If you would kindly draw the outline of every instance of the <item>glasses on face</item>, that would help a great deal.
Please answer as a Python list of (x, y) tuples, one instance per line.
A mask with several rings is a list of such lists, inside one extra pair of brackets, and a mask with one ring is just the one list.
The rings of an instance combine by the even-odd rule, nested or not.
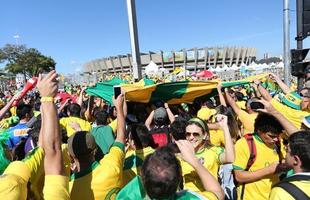
[(196, 138), (201, 138), (202, 136), (203, 135), (197, 132), (186, 132), (185, 135), (186, 133), (186, 137), (190, 137), (191, 135)]

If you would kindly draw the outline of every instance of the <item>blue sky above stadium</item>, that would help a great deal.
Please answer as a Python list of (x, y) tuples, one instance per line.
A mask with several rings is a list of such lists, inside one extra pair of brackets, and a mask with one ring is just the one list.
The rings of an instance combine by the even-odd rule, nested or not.
[[(9, 0), (1, 2), (0, 22), (1, 26), (0, 37), (0, 46), (10, 43), (26, 44), (27, 46), (36, 48), (44, 54), (52, 57), (57, 63), (57, 71), (64, 73), (78, 71), (85, 62), (99, 58), (129, 53), (131, 52), (129, 36), (127, 15), (126, 0), (94, 0), (90, 1), (56, 0)], [(262, 58), (264, 53), (268, 53), (272, 56), (278, 56), (283, 54), (283, 1), (262, 0), (258, 1), (238, 0), (219, 0), (215, 1), (199, 0), (188, 1), (172, 0), (136, 0), (137, 17), (140, 47), (141, 52), (165, 50), (178, 50), (184, 48), (215, 46), (246, 46), (258, 48), (258, 58)], [(296, 23), (295, 1), (290, 1), (290, 9), (291, 24), (290, 28), (291, 48), (295, 48)], [(309, 47), (310, 42), (308, 38), (304, 42), (304, 47)], [(19, 34), (19, 38), (13, 37)]]

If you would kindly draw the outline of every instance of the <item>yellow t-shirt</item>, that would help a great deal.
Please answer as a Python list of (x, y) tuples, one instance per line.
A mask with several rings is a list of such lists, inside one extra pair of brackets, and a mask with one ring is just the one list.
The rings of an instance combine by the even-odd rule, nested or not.
[[(271, 190), (272, 185), (278, 182), (280, 180), (276, 174), (272, 174), (265, 177), (261, 180), (246, 184), (244, 192), (244, 200), (263, 199), (268, 199), (269, 194)], [(256, 159), (252, 166), (250, 167), (249, 171), (253, 172), (264, 168), (268, 166), (274, 162), (279, 162), (279, 156), (275, 150), (266, 146), (258, 135), (254, 135), (254, 141), (256, 149), (257, 154), (256, 155)], [(245, 138), (240, 138), (235, 145), (235, 153), (236, 157), (235, 161), (233, 165), (234, 170), (245, 170), (248, 161), (250, 157), (250, 153), (248, 145)], [(237, 187), (238, 195), (238, 199), (240, 199), (242, 184)], [(283, 156), (284, 158), (284, 145), (281, 145), (282, 149)]]
[(68, 138), (69, 137), (75, 133), (75, 131), (70, 125), (71, 122), (77, 122), (79, 124), (82, 131), (90, 131), (92, 127), (90, 123), (87, 121), (77, 117), (65, 117), (60, 119), (60, 124), (62, 128), (66, 129), (67, 133)]
[(27, 196), (27, 183), (30, 177), (31, 172), (25, 163), (21, 161), (15, 161), (9, 164), (9, 165), (4, 172), (2, 176), (0, 176), (0, 199), (21, 200), (26, 200)]
[[(201, 151), (196, 153), (196, 156), (204, 166), (216, 179), (217, 181), (218, 177), (218, 171), (221, 164), (220, 161), (220, 156), (224, 151), (225, 150), (221, 147), (216, 147), (214, 146), (210, 148), (205, 148)], [(184, 189), (188, 189), (197, 192), (201, 192), (205, 191), (205, 190), (202, 184), (198, 175), (195, 171), (193, 167), (189, 164), (181, 159), (180, 160), (182, 169), (184, 185)]]
[(44, 177), (44, 152), (43, 148), (39, 147), (37, 147), (28, 153), (28, 154), (23, 160), (23, 162), (27, 165), (31, 172), (31, 176), (29, 180), (30, 184), (31, 183), (30, 187), (31, 191), (37, 200), (38, 199), (43, 199), (43, 195)]
[(130, 150), (126, 153), (126, 157), (124, 163), (123, 180), (123, 184), (124, 186), (133, 179), (136, 175), (140, 175), (140, 169), (146, 156), (153, 153), (155, 151), (154, 149), (150, 147), (145, 147), (147, 148), (136, 150)]
[(216, 110), (214, 109), (210, 109), (206, 107), (202, 107), (197, 113), (197, 117), (198, 117), (204, 120), (209, 120), (210, 117), (216, 113)]
[(246, 105), (245, 107), (246, 102), (244, 101), (238, 101), (235, 103), (239, 106), (238, 107), (244, 110), (246, 110)]
[[(279, 187), (276, 187), (272, 188), (269, 198), (271, 200), (295, 200), (290, 194), (283, 189)], [(292, 181), (291, 183), (298, 187), (300, 189), (309, 196), (310, 196), (310, 182), (308, 181)]]
[(244, 128), (244, 134), (253, 133), (254, 133), (254, 126), (255, 120), (258, 114), (256, 113), (250, 114), (245, 111), (241, 110), (238, 113), (238, 117), (242, 124)]
[(111, 123), (107, 124), (112, 128), (114, 134), (116, 134), (117, 128), (117, 119), (113, 120)]
[(124, 150), (124, 144), (119, 142), (115, 142), (111, 148), (109, 153), (99, 162), (95, 162), (87, 169), (81, 172), (72, 174), (69, 184), (70, 198), (76, 200), (82, 200), (89, 199), (87, 200), (96, 199), (114, 199), (117, 193), (122, 186), (123, 163), (125, 155)]
[(222, 130), (218, 129), (219, 130), (210, 130), (209, 133), (210, 143), (215, 146), (220, 146), (225, 147), (225, 141), (224, 132)]
[(309, 115), (310, 115), (310, 113), (305, 111), (297, 110), (289, 107), (281, 103), (274, 99), (272, 99), (271, 103), (274, 108), (279, 112), (281, 113), (291, 122), (298, 128), (301, 128), (301, 126), (303, 118)]
[(44, 199), (47, 200), (69, 200), (70, 198), (68, 190), (69, 186), (69, 178), (65, 176), (59, 175), (46, 175), (45, 178), (43, 194), (44, 194)]

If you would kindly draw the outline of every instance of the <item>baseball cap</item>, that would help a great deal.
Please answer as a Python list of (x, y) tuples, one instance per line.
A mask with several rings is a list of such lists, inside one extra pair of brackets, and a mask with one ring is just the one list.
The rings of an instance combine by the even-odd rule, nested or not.
[(165, 108), (161, 107), (159, 108), (157, 108), (154, 112), (154, 118), (155, 122), (157, 120), (163, 120), (167, 118), (167, 113)]
[(71, 156), (73, 156), (79, 159), (80, 158), (89, 156), (97, 147), (94, 136), (90, 133), (86, 131), (81, 131), (77, 132), (68, 138), (68, 150)]

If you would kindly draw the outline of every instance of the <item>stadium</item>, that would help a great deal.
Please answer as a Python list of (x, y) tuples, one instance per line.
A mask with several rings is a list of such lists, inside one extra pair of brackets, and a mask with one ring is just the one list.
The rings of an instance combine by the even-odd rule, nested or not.
[[(177, 67), (182, 67), (192, 72), (213, 68), (226, 66), (230, 67), (234, 64), (239, 66), (243, 63), (247, 65), (256, 60), (257, 49), (250, 47), (206, 47), (204, 48), (198, 48), (184, 49), (177, 51), (161, 51), (157, 53), (150, 51), (147, 53), (141, 53), (141, 59), (142, 73), (146, 66), (152, 61), (162, 68), (166, 69), (170, 72), (174, 70)], [(132, 58), (130, 53), (125, 55), (120, 55), (101, 58), (88, 62), (83, 65), (83, 69), (84, 73), (97, 73), (112, 74), (121, 73), (132, 74)]]

